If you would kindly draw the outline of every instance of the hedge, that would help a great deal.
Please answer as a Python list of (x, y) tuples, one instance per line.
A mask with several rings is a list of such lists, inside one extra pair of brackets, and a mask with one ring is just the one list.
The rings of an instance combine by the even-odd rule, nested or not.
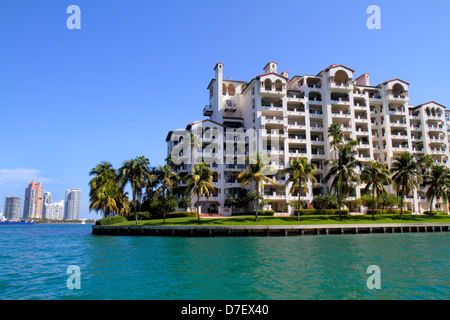
[[(432, 215), (447, 215), (448, 213), (444, 211), (438, 210), (432, 210)], [(430, 211), (424, 211), (423, 214), (429, 215), (430, 213)]]
[[(300, 215), (339, 215), (339, 209), (301, 209), (300, 211)], [(341, 209), (341, 214), (344, 215), (348, 215), (349, 211), (349, 209)], [(294, 213), (294, 215), (297, 215), (297, 209)]]
[(95, 225), (110, 225), (118, 223), (127, 221), (127, 219), (125, 217), (121, 216), (110, 216), (96, 221)]
[[(137, 212), (138, 220), (146, 220), (159, 219), (163, 219), (163, 213), (143, 212)], [(177, 212), (171, 212), (166, 213), (166, 218), (191, 217), (197, 217), (197, 214), (194, 210), (193, 212), (189, 211), (179, 211)], [(131, 212), (128, 216), (128, 221), (135, 221), (135, 214)]]
[[(388, 214), (393, 214), (400, 215), (400, 212), (402, 212), (398, 209), (374, 209), (374, 213), (375, 215)], [(412, 211), (410, 210), (403, 210), (403, 214), (409, 215), (407, 214), (412, 214)], [(372, 210), (368, 210), (366, 214), (368, 215), (372, 215)]]
[[(177, 211), (179, 212), (174, 212), (168, 213), (166, 214), (166, 218), (170, 218), (187, 217), (197, 217), (197, 212), (193, 211)], [(160, 218), (163, 218), (163, 216), (162, 214)]]
[[(274, 210), (258, 210), (258, 216), (274, 216), (275, 212)], [(256, 211), (254, 211), (252, 212), (234, 213), (231, 215), (234, 216), (253, 215), (255, 215)]]

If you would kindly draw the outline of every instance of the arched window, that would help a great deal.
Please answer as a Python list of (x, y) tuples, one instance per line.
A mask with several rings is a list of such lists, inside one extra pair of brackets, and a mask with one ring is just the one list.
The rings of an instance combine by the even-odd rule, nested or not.
[(346, 72), (342, 70), (338, 70), (335, 74), (334, 78), (336, 83), (336, 84), (340, 85), (345, 84), (347, 84), (349, 77), (347, 73)]
[(397, 83), (393, 86), (392, 91), (392, 93), (394, 97), (398, 97), (402, 95), (405, 91), (403, 86), (401, 84)]
[(282, 84), (281, 80), (276, 80), (275, 83), (275, 90), (278, 91), (282, 91)]
[(266, 79), (264, 82), (265, 90), (272, 90), (272, 81), (270, 79)]
[(226, 95), (227, 93), (227, 88), (226, 84), (224, 84), (222, 85), (223, 95)]
[(233, 84), (229, 84), (228, 87), (228, 93), (230, 96), (234, 96), (235, 94), (235, 86)]

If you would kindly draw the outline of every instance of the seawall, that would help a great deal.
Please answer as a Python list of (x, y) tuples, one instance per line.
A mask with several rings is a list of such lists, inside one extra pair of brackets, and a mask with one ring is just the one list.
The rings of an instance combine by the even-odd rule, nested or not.
[(450, 232), (450, 223), (408, 223), (404, 224), (396, 223), (392, 224), (343, 224), (321, 225), (284, 225), (232, 226), (147, 226), (143, 225), (123, 226), (110, 226), (92, 225), (92, 233), (95, 235), (122, 235), (145, 236), (281, 236), (335, 234), (384, 233), (401, 233), (424, 232)]

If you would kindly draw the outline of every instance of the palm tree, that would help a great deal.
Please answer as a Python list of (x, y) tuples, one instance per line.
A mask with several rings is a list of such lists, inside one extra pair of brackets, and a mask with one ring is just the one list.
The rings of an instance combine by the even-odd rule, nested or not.
[(434, 158), (429, 154), (425, 154), (419, 161), (419, 164), (422, 169), (422, 174), (424, 175), (432, 169), (433, 165), (434, 167), (435, 162)]
[(163, 208), (163, 223), (165, 223), (166, 211), (166, 191), (170, 189), (174, 186), (176, 182), (180, 180), (180, 177), (174, 172), (172, 168), (169, 164), (165, 164), (164, 166), (159, 166), (157, 169), (156, 176), (157, 174), (157, 179), (160, 183), (160, 185), (157, 191), (162, 192)]
[(298, 221), (300, 221), (300, 197), (301, 191), (307, 190), (307, 184), (308, 180), (311, 180), (314, 186), (316, 184), (315, 171), (315, 166), (309, 162), (307, 157), (298, 158), (298, 157), (291, 160), (289, 167), (284, 170), (284, 173), (288, 173), (289, 177), (285, 183), (292, 182), (290, 190), (291, 194), (297, 190), (298, 194), (297, 217)]
[(118, 179), (122, 188), (124, 188), (129, 182), (131, 185), (133, 202), (136, 224), (138, 224), (137, 209), (137, 201), (142, 202), (142, 194), (143, 190), (148, 183), (156, 177), (150, 174), (149, 160), (145, 156), (141, 156), (124, 162), (119, 170)]
[(364, 190), (365, 193), (368, 193), (369, 189), (372, 188), (372, 220), (374, 220), (375, 199), (382, 193), (386, 193), (387, 191), (385, 184), (388, 184), (392, 182), (389, 171), (385, 166), (380, 163), (376, 161), (370, 161), (366, 163), (366, 164), (360, 175), (361, 180), (366, 183)]
[(422, 180), (420, 172), (420, 167), (419, 163), (415, 159), (415, 155), (408, 152), (405, 152), (395, 157), (394, 156), (390, 171), (393, 173), (392, 180), (394, 182), (397, 192), (401, 190), (400, 209), (400, 219), (402, 219), (404, 197), (410, 192), (419, 186), (419, 182)]
[(343, 133), (341, 125), (338, 123), (334, 123), (329, 126), (328, 131), (328, 137), (332, 137), (333, 139), (331, 142), (331, 146), (334, 148), (335, 152), (335, 159), (337, 159), (337, 154), (338, 150), (337, 146), (341, 143), (343, 142)]
[(272, 166), (268, 165), (268, 157), (261, 153), (254, 153), (252, 157), (248, 171), (244, 171), (239, 174), (238, 179), (241, 183), (241, 187), (246, 187), (249, 183), (254, 182), (257, 195), (256, 198), (256, 206), (255, 221), (257, 221), (258, 216), (260, 191), (260, 187), (264, 188), (264, 183), (271, 183), (277, 185), (277, 183), (268, 175), (273, 175), (276, 173), (276, 169)]
[(233, 208), (237, 206), (239, 203), (237, 198), (234, 194), (230, 193), (229, 193), (225, 199), (224, 204), (225, 206), (230, 207), (231, 207), (231, 213), (233, 216)]
[(117, 173), (111, 163), (104, 161), (99, 164), (89, 172), (89, 176), (95, 176), (89, 181), (90, 189), (89, 195), (90, 197), (90, 201), (89, 210), (101, 211), (104, 218), (108, 216), (111, 212), (115, 212), (117, 214), (121, 214), (117, 204), (117, 200), (120, 194), (117, 182)]
[(430, 201), (430, 209), (429, 211), (430, 219), (432, 219), (433, 202), (434, 198), (441, 198), (444, 202), (444, 204), (447, 204), (448, 196), (447, 192), (450, 182), (450, 174), (449, 169), (444, 166), (433, 166), (429, 172), (424, 176), (424, 186), (428, 186), (426, 194), (427, 199)]
[(326, 163), (330, 168), (327, 174), (323, 179), (325, 183), (328, 182), (331, 177), (334, 177), (331, 186), (331, 188), (337, 192), (339, 204), (339, 213), (340, 221), (342, 221), (341, 209), (342, 203), (342, 197), (348, 195), (351, 186), (355, 183), (359, 183), (360, 179), (358, 173), (354, 170), (362, 168), (362, 162), (356, 159), (357, 152), (353, 149), (354, 144), (349, 144), (338, 147), (338, 156), (336, 160), (327, 160)]
[(200, 222), (200, 213), (199, 206), (200, 198), (205, 194), (207, 201), (212, 191), (214, 193), (214, 187), (212, 186), (212, 182), (213, 172), (209, 169), (209, 165), (203, 161), (202, 163), (198, 164), (193, 167), (193, 172), (188, 176), (186, 193), (190, 193), (191, 200), (195, 194), (196, 196), (196, 204), (197, 208), (198, 222)]
[(202, 142), (201, 139), (199, 139), (198, 135), (192, 132), (189, 132), (190, 141), (190, 145), (191, 151), (190, 149), (191, 161), (191, 174), (193, 174), (195, 165), (194, 162), (194, 156), (195, 148), (201, 147), (202, 146)]

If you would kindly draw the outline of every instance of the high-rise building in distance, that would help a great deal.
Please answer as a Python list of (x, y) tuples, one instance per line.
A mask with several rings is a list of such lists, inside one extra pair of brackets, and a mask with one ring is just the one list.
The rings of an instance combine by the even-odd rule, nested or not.
[(66, 190), (65, 200), (64, 205), (64, 219), (67, 220), (79, 220), (80, 218), (81, 204), (81, 190), (77, 188), (74, 188), (70, 190)]
[(25, 194), (25, 198), (23, 216), (25, 218), (29, 218), (40, 219), (42, 216), (42, 211), (43, 189), (40, 183), (31, 182), (26, 189)]
[(10, 221), (15, 220), (19, 220), (20, 218), (20, 198), (18, 197), (6, 197), (5, 202), (5, 219)]
[(44, 206), (44, 213), (43, 217), (44, 219), (53, 220), (63, 220), (64, 214), (64, 200), (59, 201), (61, 202), (53, 203), (45, 203)]

